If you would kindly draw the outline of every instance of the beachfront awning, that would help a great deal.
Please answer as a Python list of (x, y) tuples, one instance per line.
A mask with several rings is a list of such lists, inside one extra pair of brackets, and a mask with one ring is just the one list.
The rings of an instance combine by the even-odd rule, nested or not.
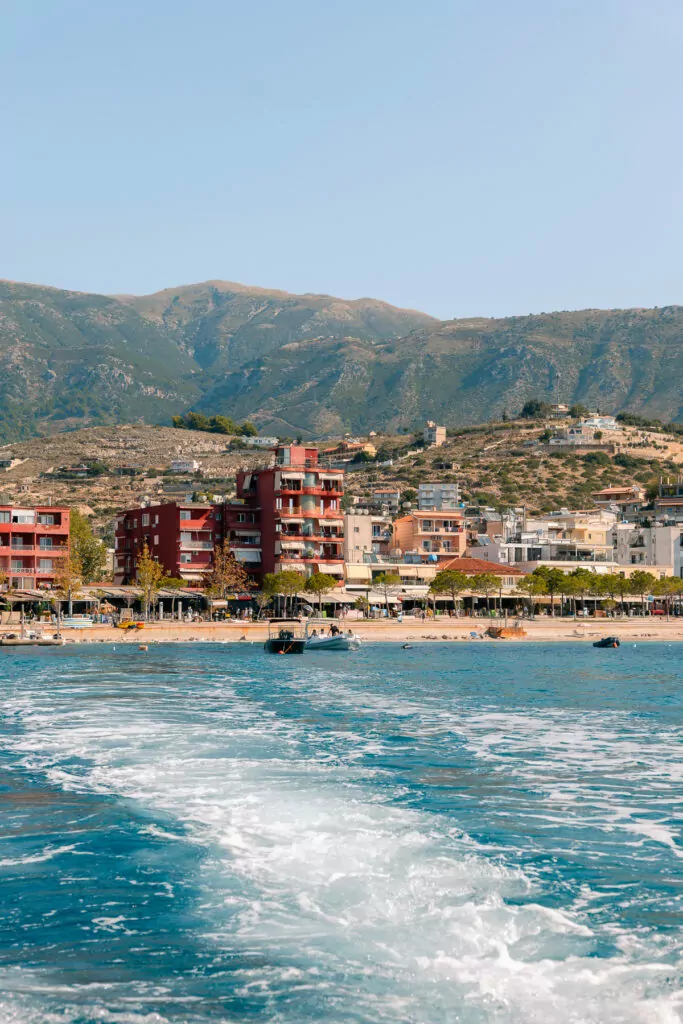
[(322, 573), (342, 577), (344, 574), (344, 566), (338, 564), (332, 565), (322, 562), (318, 564), (318, 570)]
[(419, 574), (421, 575), (422, 566), (414, 565), (398, 565), (398, 573), (401, 578), (416, 578)]
[(371, 582), (371, 577), (372, 573), (370, 565), (352, 564), (346, 564), (346, 577), (349, 582)]
[[(357, 595), (360, 596), (367, 596), (368, 602), (372, 605), (385, 605), (387, 600), (383, 593), (371, 589), (367, 595)], [(388, 599), (388, 604), (399, 604), (399, 597), (389, 592)]]
[(321, 481), (336, 482), (341, 482), (343, 478), (343, 473), (319, 473), (318, 477)]
[(305, 474), (302, 472), (291, 470), (282, 469), (280, 472), (280, 479), (282, 484), (287, 480), (291, 480), (299, 482), (304, 480)]
[(288, 550), (302, 550), (305, 546), (305, 542), (298, 540), (288, 540), (282, 539), (283, 535), (281, 533), (280, 538), (281, 536), (280, 544), (283, 551)]

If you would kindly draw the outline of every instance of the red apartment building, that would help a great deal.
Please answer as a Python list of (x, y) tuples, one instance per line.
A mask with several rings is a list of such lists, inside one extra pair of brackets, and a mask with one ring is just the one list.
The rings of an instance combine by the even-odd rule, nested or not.
[[(344, 522), (341, 500), (344, 492), (344, 475), (342, 469), (329, 469), (319, 464), (318, 449), (297, 445), (282, 445), (275, 450), (275, 467), (237, 474), (237, 491), (244, 513), (254, 513), (254, 525), (260, 529), (260, 574), (292, 569), (308, 575), (318, 571), (343, 578), (343, 556)], [(237, 505), (226, 506), (226, 528), (230, 527), (229, 540), (239, 558), (238, 535), (233, 519)]]
[(264, 574), (289, 568), (308, 574), (318, 571), (343, 578), (343, 541), (344, 523), (341, 501), (343, 494), (343, 471), (327, 469), (318, 464), (318, 449), (292, 445), (276, 448), (276, 466), (237, 474), (237, 501), (220, 505), (181, 504), (173, 503), (129, 510), (118, 515), (115, 534), (115, 583), (134, 582), (136, 560), (146, 541), (152, 555), (163, 565), (167, 573), (193, 583), (200, 583), (211, 569), (214, 547), (226, 537), (234, 554), (258, 583)]
[(221, 534), (222, 521), (221, 506), (191, 503), (169, 503), (142, 508), (137, 508), (118, 514), (115, 529), (114, 579), (118, 583), (134, 583), (136, 562), (146, 543), (152, 556), (162, 564), (167, 574), (183, 579), (189, 583), (199, 583), (211, 567), (214, 547)]
[(9, 585), (21, 589), (47, 588), (53, 585), (60, 566), (69, 556), (69, 541), (70, 513), (68, 508), (51, 506), (25, 508), (3, 505), (0, 509), (0, 567), (7, 575)]

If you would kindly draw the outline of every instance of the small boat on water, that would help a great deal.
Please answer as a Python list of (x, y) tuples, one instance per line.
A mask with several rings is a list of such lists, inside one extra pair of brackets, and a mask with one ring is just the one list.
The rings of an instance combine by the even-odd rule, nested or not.
[(306, 647), (306, 636), (299, 619), (278, 618), (269, 620), (268, 629), (268, 638), (265, 642), (264, 649), (267, 653), (282, 654), (303, 654)]
[(310, 651), (357, 651), (361, 645), (361, 638), (349, 630), (345, 630), (338, 620), (330, 619), (310, 619), (306, 625), (306, 643), (305, 650)]
[(22, 634), (9, 633), (0, 637), (0, 646), (5, 647), (48, 646), (60, 646), (65, 643), (64, 639), (57, 634), (47, 636), (38, 631), (29, 631)]
[(620, 641), (618, 637), (612, 636), (607, 636), (593, 643), (593, 648), (618, 648), (620, 645)]

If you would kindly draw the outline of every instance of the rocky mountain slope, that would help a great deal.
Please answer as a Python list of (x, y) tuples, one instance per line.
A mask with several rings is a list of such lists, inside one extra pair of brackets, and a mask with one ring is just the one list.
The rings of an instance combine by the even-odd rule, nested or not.
[(170, 415), (191, 409), (253, 419), (263, 431), (309, 435), (335, 434), (345, 430), (412, 428), (428, 415), (450, 425), (474, 423), (517, 411), (529, 397), (551, 399), (554, 395), (612, 412), (624, 409), (665, 420), (682, 419), (683, 307), (623, 310), (563, 312), (495, 320), (473, 319), (439, 322), (419, 312), (399, 309), (372, 299), (348, 301), (320, 295), (298, 295), (222, 282), (184, 286), (141, 297), (91, 295), (0, 281), (0, 440), (92, 424), (124, 422), (168, 422)]

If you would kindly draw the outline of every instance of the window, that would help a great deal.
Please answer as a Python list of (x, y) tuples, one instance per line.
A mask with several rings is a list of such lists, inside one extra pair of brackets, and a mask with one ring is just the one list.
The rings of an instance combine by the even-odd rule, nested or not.
[(159, 535), (154, 535), (154, 546), (158, 546), (159, 544)]
[(8, 511), (0, 511), (0, 523), (9, 523), (11, 520), (11, 513)]
[(154, 516), (154, 524), (155, 526), (159, 524), (159, 516), (160, 515), (156, 514)]
[(142, 525), (143, 527), (151, 525), (150, 524), (150, 515), (148, 514), (143, 514), (142, 517)]
[(42, 525), (51, 526), (55, 524), (55, 518), (53, 514), (38, 514), (38, 523)]
[(246, 513), (241, 512), (237, 514), (237, 519), (239, 523), (246, 523), (247, 519)]
[[(360, 528), (358, 526), (354, 527), (354, 533), (358, 533), (360, 532)], [(374, 526), (373, 529), (373, 535), (377, 535), (375, 533)]]
[(181, 564), (186, 564), (191, 562), (191, 560), (192, 556), (188, 553), (181, 553), (180, 560)]
[(39, 548), (43, 550), (50, 549), (53, 547), (53, 537), (39, 537)]
[(44, 572), (48, 572), (52, 571), (53, 567), (53, 559), (40, 558), (39, 561), (39, 571)]
[(276, 497), (276, 509), (281, 511), (282, 507), (282, 498), (278, 497), (277, 499)]
[(218, 512), (215, 514), (215, 518), (217, 521), (221, 521), (222, 519), (222, 513)]
[(138, 520), (136, 519), (134, 519), (132, 524), (134, 529), (137, 529), (138, 524)]

